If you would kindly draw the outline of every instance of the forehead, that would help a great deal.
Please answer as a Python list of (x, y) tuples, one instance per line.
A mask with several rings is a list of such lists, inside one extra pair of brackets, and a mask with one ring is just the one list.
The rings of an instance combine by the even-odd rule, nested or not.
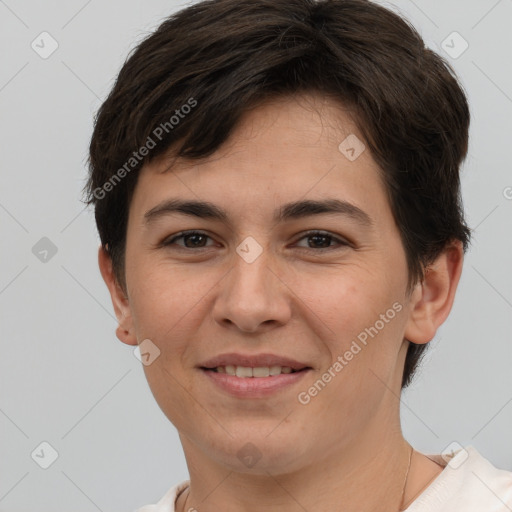
[[(173, 147), (163, 156), (151, 164), (144, 167), (152, 172), (165, 172), (171, 167), (175, 170), (208, 165), (221, 159), (232, 160), (240, 152), (258, 151), (260, 157), (267, 155), (276, 158), (275, 149), (283, 155), (290, 149), (294, 154), (297, 148), (307, 148), (311, 154), (315, 149), (319, 153), (335, 150), (338, 157), (339, 145), (348, 138), (352, 142), (356, 142), (361, 150), (365, 144), (356, 122), (356, 114), (353, 108), (347, 107), (338, 101), (319, 94), (308, 94), (302, 93), (271, 98), (246, 111), (242, 115), (228, 137), (212, 155), (202, 158), (190, 159), (174, 158)], [(349, 153), (341, 153), (349, 157)]]
[(366, 147), (353, 118), (353, 112), (336, 101), (317, 96), (297, 96), (270, 100), (246, 112), (227, 140), (211, 156), (200, 159), (176, 159), (171, 152), (143, 167), (137, 185), (132, 206), (145, 213), (170, 197), (209, 202), (223, 205), (224, 211), (241, 205), (245, 212), (261, 213), (266, 204), (272, 205), (271, 219), (276, 221), (275, 205), (306, 199), (316, 200), (329, 198), (347, 202), (356, 203), (366, 196), (385, 195), (380, 171)]

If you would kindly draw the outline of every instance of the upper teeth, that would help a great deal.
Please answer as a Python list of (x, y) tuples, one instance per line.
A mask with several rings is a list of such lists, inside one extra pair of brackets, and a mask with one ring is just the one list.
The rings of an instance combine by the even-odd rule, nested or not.
[(219, 373), (225, 373), (229, 375), (245, 378), (248, 377), (265, 377), (282, 374), (281, 373), (287, 374), (292, 372), (292, 368), (290, 367), (273, 366), (267, 367), (248, 367), (229, 365), (224, 366), (220, 366), (214, 369)]

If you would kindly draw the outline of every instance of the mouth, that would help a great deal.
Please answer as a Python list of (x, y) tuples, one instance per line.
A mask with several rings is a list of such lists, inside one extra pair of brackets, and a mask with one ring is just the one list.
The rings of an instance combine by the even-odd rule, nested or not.
[(305, 363), (287, 357), (269, 353), (262, 353), (253, 355), (236, 353), (224, 353), (203, 362), (198, 368), (208, 379), (208, 385), (213, 384), (214, 388), (223, 393), (239, 399), (248, 399), (265, 398), (280, 391), (289, 390), (307, 375), (313, 368)]
[(254, 377), (258, 378), (293, 373), (311, 368), (307, 363), (298, 361), (285, 356), (268, 353), (253, 354), (229, 353), (224, 353), (202, 362), (199, 367), (204, 370), (243, 378)]
[[(254, 367), (231, 367), (227, 366), (225, 374), (217, 368), (201, 368), (201, 371), (208, 380), (208, 389), (210, 389), (212, 383), (214, 389), (233, 398), (240, 399), (264, 399), (273, 396), (280, 396), (289, 398), (289, 394), (281, 395), (279, 393), (287, 390), (291, 392), (294, 386), (304, 379), (312, 369), (307, 367), (301, 369), (293, 370), (289, 367), (275, 367), (273, 376), (270, 373), (270, 368)], [(235, 375), (227, 373), (234, 369)], [(263, 375), (259, 377), (255, 375)]]
[(265, 378), (272, 377), (284, 374), (290, 374), (302, 372), (312, 368), (310, 367), (306, 367), (295, 369), (289, 366), (282, 366), (278, 365), (254, 367), (231, 365), (223, 365), (215, 367), (201, 367), (202, 370), (241, 378)]

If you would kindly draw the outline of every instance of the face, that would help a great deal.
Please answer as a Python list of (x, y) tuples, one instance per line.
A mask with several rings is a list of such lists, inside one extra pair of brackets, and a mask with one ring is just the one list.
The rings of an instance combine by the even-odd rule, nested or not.
[[(162, 160), (142, 168), (130, 208), (126, 244), (126, 275), (127, 297), (122, 316), (126, 343), (144, 342), (152, 363), (143, 366), (150, 386), (161, 409), (178, 429), (183, 442), (218, 464), (239, 471), (286, 471), (296, 469), (348, 446), (365, 433), (378, 431), (398, 418), (398, 400), (406, 346), (403, 342), (412, 308), (406, 292), (408, 275), (405, 254), (378, 168), (367, 149), (362, 151), (361, 137), (348, 112), (339, 104), (313, 95), (269, 101), (247, 114), (231, 137), (212, 157), (199, 161), (177, 161), (164, 173), (170, 162)], [(226, 354), (249, 357), (269, 354), (278, 359), (251, 360), (238, 366), (263, 367), (255, 373), (266, 375), (266, 367), (296, 365), (301, 371), (276, 376), (245, 378), (203, 369), (212, 366), (225, 366), (233, 359), (208, 361)], [(172, 201), (208, 202), (212, 208), (185, 208), (180, 212), (173, 208)], [(262, 457), (252, 470), (244, 455)], [(294, 208), (289, 204), (307, 202)]]

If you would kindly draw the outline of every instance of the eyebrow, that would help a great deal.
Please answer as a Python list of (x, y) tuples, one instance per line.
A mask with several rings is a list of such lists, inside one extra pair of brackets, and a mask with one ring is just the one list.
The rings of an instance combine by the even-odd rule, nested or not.
[[(373, 222), (369, 215), (358, 207), (349, 202), (336, 199), (326, 199), (322, 200), (304, 200), (288, 203), (275, 210), (273, 219), (275, 223), (322, 214), (333, 214), (346, 216), (365, 226), (372, 226)], [(205, 219), (217, 220), (229, 224), (229, 217), (227, 212), (215, 204), (205, 201), (174, 199), (168, 199), (149, 210), (144, 215), (144, 223), (148, 225), (157, 219), (167, 215), (178, 214)]]

